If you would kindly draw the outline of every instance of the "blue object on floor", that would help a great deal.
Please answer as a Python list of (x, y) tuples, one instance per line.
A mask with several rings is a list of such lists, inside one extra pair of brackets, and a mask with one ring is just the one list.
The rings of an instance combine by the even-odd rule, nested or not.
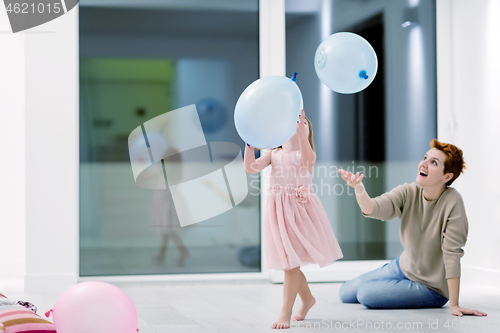
[(253, 268), (259, 268), (260, 266), (260, 245), (255, 245), (257, 246), (249, 246), (241, 248), (238, 252), (238, 258), (241, 264)]

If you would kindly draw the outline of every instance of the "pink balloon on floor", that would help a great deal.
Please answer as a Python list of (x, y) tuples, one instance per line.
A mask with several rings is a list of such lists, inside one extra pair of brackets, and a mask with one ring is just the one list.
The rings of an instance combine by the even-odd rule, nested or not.
[(129, 297), (119, 288), (109, 283), (96, 281), (88, 281), (76, 285), (66, 290), (57, 301), (52, 311), (53, 317), (54, 325), (58, 333), (136, 333), (137, 329), (138, 318), (135, 306)]

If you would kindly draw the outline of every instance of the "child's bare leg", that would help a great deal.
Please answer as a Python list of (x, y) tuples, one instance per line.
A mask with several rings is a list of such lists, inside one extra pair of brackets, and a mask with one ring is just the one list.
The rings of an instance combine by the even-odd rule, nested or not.
[(277, 321), (272, 324), (271, 328), (276, 329), (274, 328), (281, 329), (290, 328), (290, 320), (292, 312), (293, 305), (295, 301), (299, 288), (300, 279), (300, 268), (299, 267), (284, 271), (285, 275), (283, 287), (283, 304), (281, 312), (279, 317)]
[(302, 301), (302, 305), (298, 312), (293, 318), (298, 321), (305, 319), (306, 316), (310, 308), (315, 304), (316, 300), (312, 295), (308, 285), (307, 281), (303, 272), (299, 270), (299, 290), (298, 292)]
[(159, 262), (163, 262), (164, 258), (165, 260), (165, 255), (168, 243), (168, 235), (166, 234), (162, 234), (161, 243), (158, 253), (155, 257), (154, 259)]

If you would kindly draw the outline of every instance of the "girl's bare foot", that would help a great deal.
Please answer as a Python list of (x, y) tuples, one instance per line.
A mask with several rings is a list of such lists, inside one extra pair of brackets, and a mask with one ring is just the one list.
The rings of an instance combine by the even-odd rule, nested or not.
[(299, 321), (304, 320), (310, 308), (314, 305), (316, 301), (314, 297), (312, 297), (311, 300), (306, 303), (303, 303), (301, 307), (297, 313), (293, 318), (295, 320)]
[(272, 324), (271, 328), (274, 329), (289, 329), (290, 327), (290, 321), (291, 313), (287, 313), (282, 311), (278, 319), (275, 323)]

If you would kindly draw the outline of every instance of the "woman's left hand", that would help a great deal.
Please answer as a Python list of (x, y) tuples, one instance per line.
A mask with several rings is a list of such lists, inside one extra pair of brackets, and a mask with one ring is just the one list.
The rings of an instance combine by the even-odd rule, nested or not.
[(457, 305), (449, 308), (452, 314), (453, 315), (461, 317), (465, 314), (466, 315), (485, 316), (487, 316), (487, 314), (483, 312), (477, 310), (473, 310), (465, 308), (461, 308), (461, 307)]
[(307, 140), (308, 133), (307, 132), (308, 127), (307, 122), (305, 118), (305, 113), (303, 109), (301, 112), (301, 115), (299, 115), (299, 121), (297, 121), (297, 126), (296, 133), (299, 137)]

